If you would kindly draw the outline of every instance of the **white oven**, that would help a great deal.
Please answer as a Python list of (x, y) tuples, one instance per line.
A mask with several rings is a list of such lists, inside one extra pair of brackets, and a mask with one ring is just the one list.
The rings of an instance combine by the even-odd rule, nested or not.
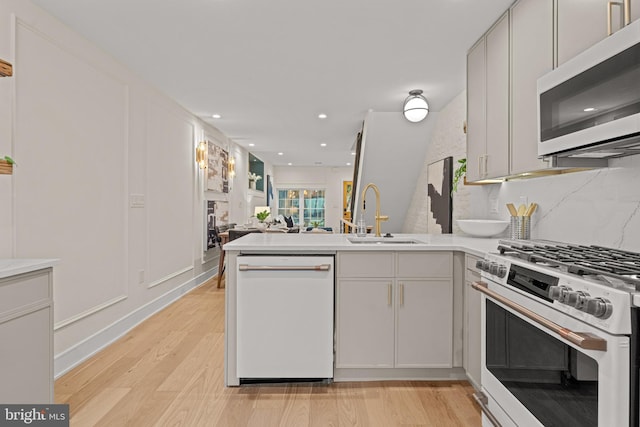
[(635, 361), (637, 351), (632, 332), (631, 297), (628, 290), (595, 288), (587, 280), (522, 261), (489, 254), (479, 265), (483, 271), (481, 280), (472, 286), (482, 293), (482, 391), (476, 398), (483, 409), (483, 426), (578, 426), (583, 427), (638, 426), (638, 368)]

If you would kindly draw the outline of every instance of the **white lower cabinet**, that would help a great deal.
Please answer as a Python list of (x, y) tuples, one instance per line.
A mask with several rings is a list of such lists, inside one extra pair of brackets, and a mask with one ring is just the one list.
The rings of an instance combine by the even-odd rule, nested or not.
[(466, 255), (466, 259), (464, 295), (464, 326), (463, 363), (468, 379), (476, 389), (480, 389), (481, 361), (481, 293), (471, 287), (472, 282), (481, 280), (479, 270), (475, 267), (476, 261), (480, 259), (470, 255)]
[(395, 367), (415, 368), (413, 367), (447, 368), (452, 367), (453, 308), (453, 289), (451, 280), (445, 279), (419, 280), (408, 279), (396, 281), (396, 318)]
[[(453, 305), (452, 252), (374, 252), (375, 266), (369, 256), (372, 252), (346, 252), (338, 254), (338, 273), (336, 303), (336, 368), (447, 368), (452, 366)], [(375, 277), (371, 277), (373, 268)]]
[(51, 268), (0, 279), (0, 364), (0, 402), (4, 404), (23, 404), (27, 403), (40, 404), (53, 403), (53, 333), (52, 278)]

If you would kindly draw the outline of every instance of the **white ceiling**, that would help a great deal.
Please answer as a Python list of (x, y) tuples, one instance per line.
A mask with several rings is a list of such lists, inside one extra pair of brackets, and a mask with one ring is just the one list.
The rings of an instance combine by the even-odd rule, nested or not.
[[(353, 160), (351, 149), (368, 110), (400, 113), (404, 100), (411, 89), (422, 89), (433, 111), (438, 111), (464, 89), (466, 51), (514, 0), (268, 0), (32, 0), (114, 57), (196, 115), (215, 126), (232, 139), (265, 160), (277, 164), (342, 166)], [(319, 113), (327, 113), (328, 119), (318, 120)], [(210, 118), (213, 113), (222, 115), (221, 119)]]

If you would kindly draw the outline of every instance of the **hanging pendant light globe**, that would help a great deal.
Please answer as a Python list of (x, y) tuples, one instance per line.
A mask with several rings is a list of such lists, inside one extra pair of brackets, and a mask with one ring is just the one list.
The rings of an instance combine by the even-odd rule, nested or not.
[(403, 113), (406, 119), (411, 122), (419, 122), (426, 118), (428, 114), (429, 110), (428, 105), (426, 98), (422, 95), (423, 91), (421, 90), (413, 90), (409, 92), (409, 95), (404, 102)]

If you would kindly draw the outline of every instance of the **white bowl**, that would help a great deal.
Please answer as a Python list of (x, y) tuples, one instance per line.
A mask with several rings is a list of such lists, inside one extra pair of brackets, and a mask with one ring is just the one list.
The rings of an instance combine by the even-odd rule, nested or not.
[(490, 237), (502, 233), (507, 228), (510, 223), (510, 221), (482, 219), (470, 219), (466, 220), (456, 220), (457, 224), (464, 233), (474, 236), (481, 237)]

